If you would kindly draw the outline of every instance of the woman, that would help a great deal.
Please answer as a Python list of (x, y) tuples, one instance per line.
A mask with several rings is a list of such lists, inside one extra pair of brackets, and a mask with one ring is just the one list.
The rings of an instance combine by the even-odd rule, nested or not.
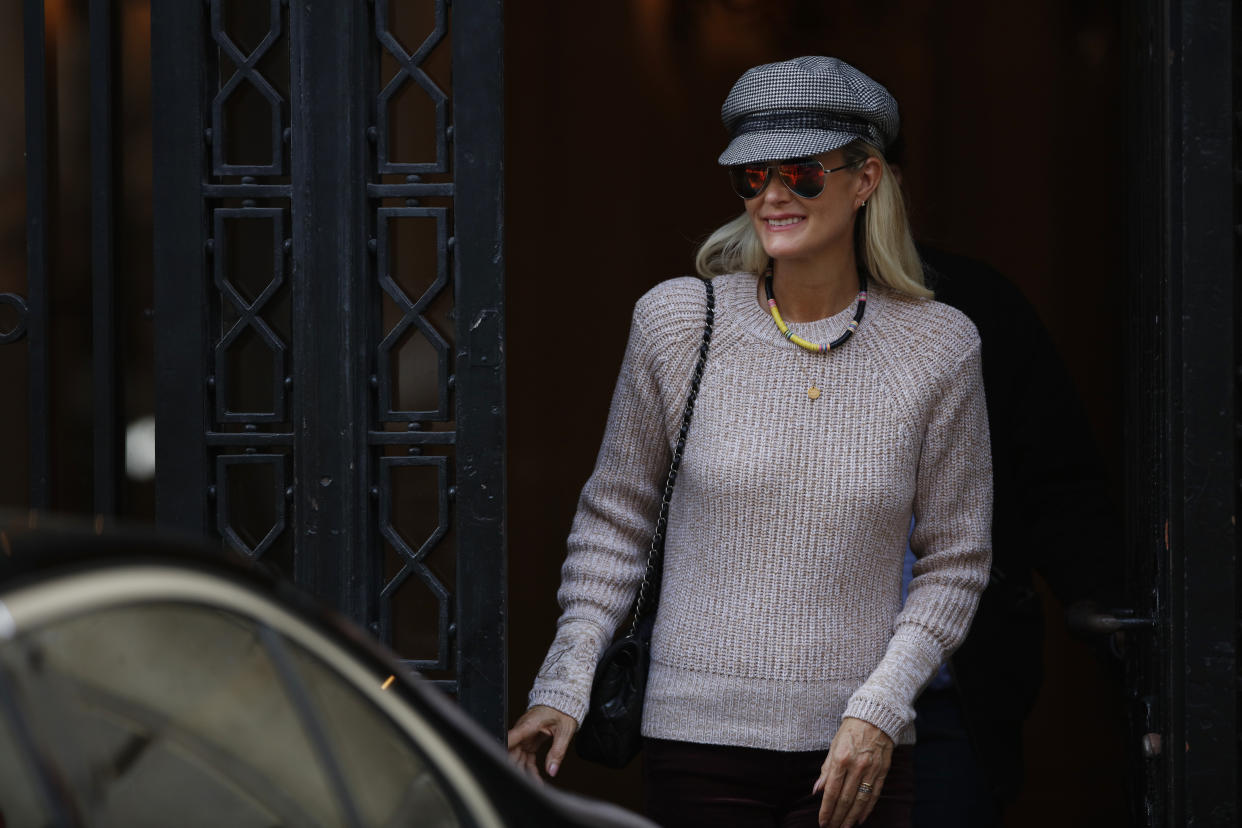
[[(721, 112), (732, 139), (722, 157), (746, 211), (706, 240), (695, 262), (700, 275), (714, 280), (717, 303), (711, 348), (673, 498), (643, 720), (646, 800), (650, 815), (663, 825), (804, 826), (909, 825), (914, 697), (964, 636), (988, 574), (991, 497), (990, 455), (977, 333), (963, 314), (929, 299), (895, 182), (881, 154), (898, 130), (897, 104), (882, 86), (836, 58), (810, 57), (752, 68), (734, 85)], [(661, 284), (638, 301), (598, 463), (580, 498), (558, 597), (565, 610), (525, 712), (508, 736), (511, 756), (538, 777), (537, 749), (551, 739), (545, 769), (554, 776), (586, 708), (594, 665), (634, 600), (702, 328), (705, 296), (698, 280), (686, 277)], [(903, 609), (899, 594), (907, 539), (920, 559)]]

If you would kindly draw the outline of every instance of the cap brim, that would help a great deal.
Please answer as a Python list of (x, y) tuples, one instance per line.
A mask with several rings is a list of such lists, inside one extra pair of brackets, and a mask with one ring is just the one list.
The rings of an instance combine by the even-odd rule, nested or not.
[(749, 131), (734, 138), (719, 157), (719, 164), (726, 166), (764, 161), (772, 161), (809, 156), (832, 151), (860, 139), (856, 134), (817, 130)]

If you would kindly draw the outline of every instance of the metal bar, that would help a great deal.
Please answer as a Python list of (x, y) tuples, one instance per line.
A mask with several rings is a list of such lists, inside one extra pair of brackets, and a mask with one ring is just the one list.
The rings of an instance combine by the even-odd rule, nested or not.
[(119, 428), (115, 273), (114, 268), (114, 218), (113, 65), (113, 5), (111, 0), (90, 0), (89, 14), (91, 201), (91, 237), (93, 401), (94, 445), (94, 510), (96, 514), (113, 515), (118, 510), (121, 432)]
[[(361, 0), (333, 3), (294, 0), (289, 4), (291, 72), (291, 173), (296, 185), (292, 195), (293, 365), (292, 414), (295, 425), (295, 577), (299, 583), (366, 627), (376, 621), (382, 558), (377, 554), (369, 490), (371, 456), (366, 436), (370, 423), (368, 280), (360, 277), (369, 267), (366, 190), (368, 144), (365, 99), (368, 35), (366, 7)], [(333, 117), (316, 117), (325, 101), (333, 102)]]
[(371, 445), (453, 445), (456, 441), (457, 436), (455, 432), (441, 432), (407, 431), (401, 432), (369, 431), (368, 440)]
[(487, 730), (500, 739), (506, 730), (507, 654), (507, 572), (505, 502), (505, 409), (504, 344), (503, 43), (502, 0), (455, 0), (451, 10), (456, 22), (452, 35), (454, 172), (457, 188), (455, 207), (455, 269), (457, 310), (456, 367), (458, 445), (456, 478), (458, 571), (457, 648), (460, 704)]
[(52, 196), (49, 151), (48, 61), (43, 0), (24, 0), (23, 15), (25, 102), (27, 277), (27, 307), (26, 330), (29, 360), (29, 404), (30, 504), (33, 508), (48, 508), (51, 504), (50, 466), (50, 411), (49, 280), (50, 274), (48, 224)]
[(455, 695), (458, 691), (458, 682), (451, 680), (424, 680), (447, 695)]
[(210, 446), (266, 447), (273, 446), (292, 446), (295, 436), (291, 433), (261, 432), (222, 432), (210, 431), (205, 434), (205, 443)]
[(153, 205), (155, 334), (156, 474), (156, 515), (159, 523), (203, 535), (211, 526), (206, 491), (210, 468), (204, 437), (209, 428), (206, 356), (208, 352), (206, 232), (206, 207), (202, 192), (206, 171), (205, 126), (205, 4), (172, 0), (152, 0), (153, 151), (154, 161)]
[(371, 198), (386, 198), (453, 197), (457, 191), (453, 182), (441, 183), (367, 184), (367, 195)]
[(1165, 56), (1169, 47), (1167, 0), (1144, 0), (1126, 7), (1128, 75), (1134, 80), (1127, 88), (1127, 134), (1135, 138), (1127, 143), (1128, 271), (1134, 274), (1134, 290), (1128, 292), (1125, 386), (1126, 499), (1127, 597), (1136, 614), (1155, 617), (1158, 625), (1152, 635), (1126, 636), (1130, 657), (1125, 660), (1125, 684), (1129, 694), (1127, 748), (1133, 823), (1144, 828), (1164, 824), (1170, 788), (1170, 751), (1153, 750), (1153, 736), (1171, 745), (1169, 707), (1174, 680), (1170, 671), (1171, 633), (1168, 604), (1170, 559), (1167, 528), (1170, 515), (1170, 463), (1168, 329), (1170, 322), (1166, 281), (1171, 268), (1169, 258), (1168, 72)]
[(1186, 0), (1174, 3), (1169, 54), (1170, 227), (1172, 231), (1169, 320), (1172, 391), (1170, 410), (1172, 473), (1170, 537), (1172, 580), (1169, 605), (1176, 634), (1170, 668), (1174, 692), (1169, 743), (1173, 790), (1167, 824), (1236, 824), (1238, 783), (1236, 671), (1236, 556), (1234, 518), (1234, 347), (1233, 106), (1231, 84), (1221, 81), (1233, 74), (1231, 3), (1220, 0)]
[(288, 198), (292, 196), (292, 185), (250, 184), (223, 185), (219, 184), (208, 184), (203, 187), (203, 196), (210, 199), (225, 199), (229, 198), (248, 199), (267, 199)]

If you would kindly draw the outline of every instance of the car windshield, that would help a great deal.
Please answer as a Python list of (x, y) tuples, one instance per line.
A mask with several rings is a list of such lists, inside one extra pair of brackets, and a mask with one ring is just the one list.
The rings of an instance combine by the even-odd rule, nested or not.
[(113, 607), (81, 614), (21, 634), (0, 646), (0, 686), (9, 714), (0, 731), (0, 795), (8, 824), (25, 824), (20, 813), (36, 814), (40, 806), (26, 748), (36, 749), (58, 788), (66, 788), (90, 825), (178, 824), (183, 826), (364, 825), (458, 825), (460, 820), (441, 783), (411, 739), (355, 688), (304, 647), (250, 619), (214, 607), (172, 602)]

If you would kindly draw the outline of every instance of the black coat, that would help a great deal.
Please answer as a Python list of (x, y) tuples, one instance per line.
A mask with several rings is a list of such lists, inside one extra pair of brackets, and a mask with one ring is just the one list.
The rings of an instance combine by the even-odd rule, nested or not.
[(940, 301), (962, 310), (977, 326), (982, 342), (982, 366), (992, 443), (994, 498), (992, 574), (967, 638), (949, 662), (973, 745), (998, 797), (1008, 801), (1018, 794), (1022, 777), (1022, 724), (1034, 704), (1042, 678), (1042, 619), (1040, 598), (1033, 588), (1032, 573), (1037, 571), (1065, 607), (1082, 600), (1112, 601), (1112, 587), (1121, 580), (1120, 533), (1088, 429), (1083, 406), (1045, 328), (1018, 289), (985, 264), (921, 246), (928, 283)]

